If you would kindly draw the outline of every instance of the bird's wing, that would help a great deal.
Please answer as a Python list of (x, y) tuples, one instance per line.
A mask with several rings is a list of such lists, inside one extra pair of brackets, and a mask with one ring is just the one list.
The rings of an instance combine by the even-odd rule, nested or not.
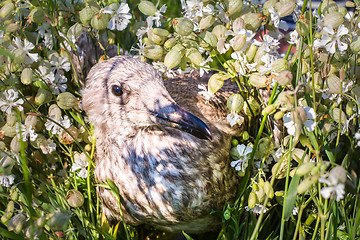
[(209, 76), (201, 78), (196, 74), (183, 74), (176, 77), (164, 80), (164, 83), (166, 88), (172, 97), (181, 107), (202, 119), (210, 128), (212, 131), (215, 128), (230, 135), (239, 136), (242, 132), (243, 126), (235, 126), (231, 127), (226, 118), (229, 113), (230, 113), (227, 107), (227, 100), (231, 94), (240, 92), (237, 85), (229, 80), (224, 81), (223, 87), (216, 93), (214, 97), (209, 100), (199, 93), (200, 90), (198, 86), (202, 84), (207, 86)]

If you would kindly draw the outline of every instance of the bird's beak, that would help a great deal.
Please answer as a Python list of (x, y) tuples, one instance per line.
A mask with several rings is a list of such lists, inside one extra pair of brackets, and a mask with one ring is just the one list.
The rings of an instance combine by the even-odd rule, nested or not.
[(153, 113), (155, 117), (159, 120), (161, 124), (175, 128), (191, 134), (201, 139), (207, 139), (211, 141), (213, 140), (212, 134), (206, 124), (201, 120), (197, 117), (181, 108), (175, 104), (171, 104), (167, 106), (160, 109), (155, 113)]

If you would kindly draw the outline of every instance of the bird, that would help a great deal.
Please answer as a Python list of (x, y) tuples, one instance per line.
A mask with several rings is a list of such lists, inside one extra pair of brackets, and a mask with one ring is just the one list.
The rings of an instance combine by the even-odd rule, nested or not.
[(85, 86), (82, 90), (82, 106), (94, 128), (96, 139), (95, 168), (94, 174), (97, 181), (105, 183), (109, 180), (115, 184), (119, 191), (121, 206), (111, 191), (101, 186), (97, 186), (97, 194), (103, 204), (103, 212), (109, 220), (119, 220), (124, 219), (126, 223), (133, 225), (148, 224), (165, 231), (172, 232), (184, 231), (194, 233), (210, 231), (219, 226), (220, 218), (209, 213), (222, 209), (225, 203), (234, 200), (240, 180), (236, 172), (230, 165), (231, 160), (229, 155), (232, 137), (241, 134), (241, 127), (231, 127), (226, 120), (227, 113), (226, 100), (237, 89), (229, 80), (217, 94), (210, 100), (198, 94), (198, 85), (207, 82), (207, 80), (186, 75), (164, 80), (159, 72), (151, 65), (129, 56), (117, 56), (93, 65), (86, 78)]

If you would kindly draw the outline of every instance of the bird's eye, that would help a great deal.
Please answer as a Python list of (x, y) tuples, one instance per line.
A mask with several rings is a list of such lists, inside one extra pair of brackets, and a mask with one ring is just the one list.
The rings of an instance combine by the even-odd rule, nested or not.
[(121, 96), (123, 93), (123, 91), (121, 87), (117, 85), (113, 85), (112, 88), (112, 93), (116, 96)]

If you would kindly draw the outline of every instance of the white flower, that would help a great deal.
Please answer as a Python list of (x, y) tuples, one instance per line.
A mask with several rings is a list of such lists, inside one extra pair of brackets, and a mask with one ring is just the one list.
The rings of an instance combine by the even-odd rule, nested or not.
[(15, 129), (18, 134), (18, 138), (20, 139), (20, 134), (23, 141), (27, 141), (27, 139), (30, 139), (30, 141), (35, 141), (38, 135), (35, 131), (32, 126), (30, 126), (28, 127), (22, 124), (21, 123), (20, 128), (18, 124), (17, 124)]
[(54, 67), (50, 68), (55, 72), (56, 71), (58, 72), (64, 70), (67, 72), (70, 70), (71, 66), (70, 62), (68, 61), (67, 57), (59, 57), (53, 56), (50, 62), (50, 64)]
[(288, 42), (290, 44), (298, 45), (296, 44), (298, 44), (300, 39), (299, 36), (298, 32), (295, 30), (291, 32), (290, 33), (290, 38)]
[[(303, 107), (307, 115), (307, 119), (303, 124), (307, 130), (307, 131), (311, 132), (314, 131), (316, 124), (317, 123), (312, 120), (316, 118), (316, 114), (313, 108), (309, 107)], [(300, 127), (296, 125), (292, 117), (292, 113), (290, 111), (283, 116), (284, 125), (287, 129), (288, 134), (294, 136), (296, 131), (296, 127)]]
[(77, 176), (82, 178), (86, 178), (87, 176), (87, 168), (89, 164), (89, 162), (85, 154), (82, 152), (81, 154), (77, 153), (74, 154), (74, 162), (70, 170), (71, 171), (75, 172), (80, 169), (81, 170), (77, 172)]
[(258, 63), (249, 63), (247, 60), (245, 53), (242, 51), (239, 51), (231, 53), (231, 58), (236, 60), (240, 60), (238, 62), (240, 66), (240, 69), (238, 69), (238, 74), (243, 75), (247, 75), (251, 72), (255, 71), (256, 70), (255, 68), (257, 64)]
[(248, 211), (252, 211), (253, 213), (258, 215), (262, 213), (266, 213), (268, 210), (268, 208), (263, 206), (264, 205), (258, 204), (256, 203), (254, 208), (250, 208), (249, 206), (245, 206), (245, 210)]
[(255, 45), (260, 47), (260, 49), (261, 49), (268, 53), (277, 53), (277, 49), (281, 46), (279, 46), (280, 44), (279, 40), (276, 39), (267, 34), (263, 36), (263, 40), (262, 42), (258, 41), (255, 39), (253, 43)]
[(14, 176), (13, 174), (8, 174), (10, 175), (1, 175), (0, 178), (0, 185), (4, 187), (10, 187), (14, 182), (15, 177)]
[(261, 61), (265, 64), (263, 65), (261, 65), (259, 69), (259, 73), (263, 75), (265, 74), (272, 73), (272, 66), (273, 62), (277, 59), (277, 57), (271, 54), (267, 53), (261, 57)]
[(289, 27), (288, 28), (288, 24), (285, 21), (281, 20), (280, 21), (280, 16), (278, 12), (271, 6), (268, 10), (271, 15), (271, 20), (276, 28), (278, 28), (282, 30), (287, 31)]
[(63, 75), (57, 72), (55, 75), (53, 72), (48, 73), (43, 80), (47, 83), (54, 94), (58, 94), (61, 92), (62, 92), (66, 91), (67, 87), (67, 86), (65, 83), (67, 82), (67, 78)]
[(161, 22), (160, 22), (162, 15), (163, 17), (162, 13), (165, 13), (167, 9), (167, 7), (165, 4), (159, 9), (161, 10), (156, 11), (153, 18), (154, 21), (156, 26), (159, 27), (161, 26)]
[(19, 162), (18, 156), (15, 154), (11, 152), (7, 152), (1, 151), (0, 156), (0, 169), (1, 167), (3, 171), (0, 174), (0, 185), (6, 187), (10, 187), (14, 182), (15, 177), (12, 173), (11, 175), (11, 171), (13, 167), (16, 162)]
[(208, 15), (214, 15), (215, 13), (214, 8), (211, 4), (207, 4), (205, 7), (203, 2), (198, 0), (181, 0), (182, 8), (184, 13), (184, 17), (191, 18), (189, 19), (194, 19), (198, 17), (202, 17)]
[(40, 145), (40, 148), (44, 155), (45, 154), (50, 154), (56, 150), (56, 145), (53, 140), (49, 139), (45, 140), (47, 141), (43, 141)]
[(233, 111), (231, 111), (231, 113), (227, 115), (227, 120), (228, 121), (232, 128), (235, 124), (237, 124), (241, 125), (244, 121), (244, 118), (238, 114)]
[(234, 167), (236, 171), (240, 171), (244, 173), (248, 165), (248, 161), (252, 151), (252, 147), (251, 146), (247, 146), (243, 144), (239, 145), (238, 144), (236, 148), (239, 155), (239, 159), (231, 162), (231, 167)]
[(35, 48), (34, 44), (29, 41), (25, 38), (24, 43), (24, 45), (19, 37), (17, 37), (13, 40), (13, 44), (15, 45), (10, 45), (9, 48), (11, 50), (17, 49), (21, 49), (25, 54), (25, 62), (26, 64), (30, 64), (37, 61), (38, 59), (38, 54), (36, 53), (30, 53), (31, 50)]
[(122, 2), (120, 5), (120, 6), (116, 12), (110, 20), (107, 28), (111, 30), (115, 30), (121, 31), (125, 29), (130, 22), (130, 20), (132, 17), (133, 16), (129, 13), (130, 9), (127, 3), (126, 2)]
[(230, 44), (228, 43), (226, 43), (226, 39), (224, 38), (220, 38), (218, 42), (217, 43), (217, 49), (221, 55), (222, 54), (223, 54), (227, 52), (230, 48)]
[(339, 201), (344, 198), (345, 190), (346, 173), (344, 169), (340, 166), (338, 166), (333, 169), (330, 172), (327, 177), (322, 175), (319, 179), (320, 184), (321, 183), (325, 183), (329, 187), (325, 187), (320, 190), (321, 195), (325, 198), (327, 199), (334, 195), (336, 196), (336, 201)]
[(328, 52), (332, 54), (334, 54), (336, 50), (336, 44), (340, 52), (344, 52), (347, 48), (349, 46), (345, 43), (341, 41), (341, 38), (346, 35), (349, 31), (344, 25), (340, 25), (338, 28), (337, 32), (335, 33), (332, 26), (330, 25), (323, 28), (323, 30), (324, 34), (322, 35), (320, 40), (318, 40), (318, 39), (314, 41), (314, 48), (318, 48), (325, 47)]
[(208, 101), (215, 96), (214, 95), (214, 94), (209, 91), (208, 91), (207, 87), (203, 84), (199, 84), (198, 87), (201, 91), (198, 92), (199, 95), (201, 95)]
[[(70, 120), (66, 114), (64, 117), (65, 118), (56, 119), (55, 116), (50, 116), (50, 119), (52, 119), (52, 121), (48, 119), (45, 124), (46, 130), (51, 131), (52, 134), (59, 134), (62, 132), (63, 128), (67, 129), (68, 128), (71, 126)], [(59, 124), (56, 124), (57, 123)]]
[(24, 110), (23, 109), (23, 107), (21, 106), (24, 102), (24, 100), (22, 99), (18, 99), (18, 93), (16, 90), (12, 89), (8, 89), (3, 92), (2, 97), (0, 94), (0, 107), (1, 111), (8, 113), (6, 114), (11, 114), (11, 110), (14, 108), (16, 108), (20, 111)]

